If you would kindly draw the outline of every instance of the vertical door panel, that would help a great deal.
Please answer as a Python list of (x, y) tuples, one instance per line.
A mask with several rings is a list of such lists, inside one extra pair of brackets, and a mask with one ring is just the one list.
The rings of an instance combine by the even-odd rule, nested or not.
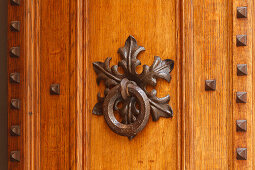
[[(144, 0), (126, 1), (117, 1), (113, 0), (109, 1), (94, 0), (88, 2), (88, 48), (87, 67), (88, 71), (86, 80), (88, 81), (87, 90), (88, 113), (91, 121), (90, 132), (90, 153), (91, 165), (92, 169), (118, 169), (122, 166), (122, 169), (176, 169), (178, 160), (177, 152), (178, 146), (178, 129), (177, 125), (178, 115), (177, 107), (178, 103), (177, 88), (178, 71), (177, 60), (177, 36), (176, 2), (171, 0), (165, 1), (166, 0), (148, 1)], [(108, 57), (112, 57), (111, 65), (116, 64), (121, 59), (117, 52), (118, 48), (123, 47), (125, 42), (129, 35), (135, 36), (139, 46), (144, 46), (147, 50), (138, 56), (142, 64), (146, 64), (151, 65), (155, 56), (159, 56), (163, 59), (171, 59), (175, 61), (175, 67), (171, 74), (172, 78), (171, 83), (159, 80), (156, 88), (158, 92), (158, 97), (162, 97), (169, 93), (171, 97), (170, 103), (174, 112), (174, 117), (166, 119), (161, 117), (156, 123), (150, 119), (144, 130), (140, 133), (131, 141), (126, 137), (119, 136), (110, 130), (102, 116), (91, 115), (93, 107), (97, 102), (97, 91), (103, 93), (104, 88), (102, 84), (98, 88), (96, 82), (96, 75), (92, 67), (92, 63), (96, 61), (103, 61)], [(139, 67), (138, 72), (141, 72), (142, 67)]]
[[(232, 112), (231, 105), (231, 81), (230, 77), (231, 71), (231, 56), (229, 42), (229, 34), (231, 31), (230, 26), (231, 20), (230, 9), (228, 1), (194, 1), (194, 62), (194, 105), (194, 146), (195, 166), (198, 169), (228, 169), (228, 152), (231, 152), (231, 144), (229, 138), (231, 138), (231, 116)], [(216, 79), (216, 91), (205, 91), (205, 80)]]
[[(69, 105), (70, 93), (69, 94), (70, 86), (69, 82), (70, 76), (70, 34), (70, 24), (69, 20), (70, 14), (69, 12), (70, 8), (70, 1), (67, 0), (63, 1), (48, 0), (46, 1), (41, 1), (41, 12), (40, 35), (40, 107), (40, 161), (41, 169), (66, 169), (70, 166), (69, 162), (70, 140), (69, 142), (70, 128), (70, 109)], [(60, 84), (60, 95), (50, 95), (50, 84)]]

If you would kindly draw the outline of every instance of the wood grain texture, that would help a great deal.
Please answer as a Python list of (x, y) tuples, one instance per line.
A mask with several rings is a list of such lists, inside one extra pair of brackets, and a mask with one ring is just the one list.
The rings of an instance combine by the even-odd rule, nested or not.
[(181, 73), (182, 79), (181, 78), (182, 97), (181, 101), (182, 111), (181, 109), (182, 117), (182, 124), (181, 122), (182, 130), (182, 169), (194, 169), (194, 135), (193, 130), (194, 110), (193, 103), (194, 99), (193, 90), (189, 90), (194, 88), (194, 64), (193, 37), (194, 33), (193, 26), (194, 22), (193, 13), (193, 4), (191, 0), (182, 0), (181, 3), (181, 43), (182, 41), (181, 50), (181, 54), (182, 58), (181, 63), (182, 63), (181, 68), (182, 69)]
[[(255, 3), (253, 2), (249, 5), (251, 5), (251, 8), (250, 14), (252, 17), (252, 22), (251, 26), (252, 32), (252, 41), (251, 39), (252, 47), (252, 66), (250, 72), (251, 75), (252, 73), (252, 109), (251, 107), (252, 111), (251, 114), (253, 115), (254, 114), (255, 104), (255, 74), (253, 73), (255, 69), (255, 63), (254, 65), (255, 57), (255, 52), (254, 54), (255, 46), (255, 11), (253, 10), (251, 10), (252, 9), (255, 9)], [(255, 141), (255, 120), (253, 116), (252, 116), (251, 123), (251, 127), (250, 125), (251, 130), (252, 140), (252, 150), (253, 154), (251, 158), (252, 164), (252, 169), (255, 169), (255, 155), (254, 151)]]
[(25, 5), (24, 14), (24, 22), (23, 20), (25, 34), (24, 35), (24, 51), (25, 71), (24, 78), (25, 88), (24, 86), (25, 92), (25, 105), (24, 131), (23, 136), (24, 134), (24, 159), (25, 157), (24, 164), (24, 169), (39, 169), (40, 165), (39, 161), (40, 157), (40, 148), (39, 150), (40, 141), (38, 137), (40, 134), (39, 127), (40, 121), (39, 116), (40, 118), (40, 112), (39, 108), (40, 100), (39, 96), (40, 96), (39, 90), (40, 86), (39, 82), (40, 78), (40, 74), (39, 45), (40, 45), (39, 40), (39, 10), (38, 12), (39, 6), (39, 0), (35, 1), (24, 1), (24, 7)]
[[(40, 159), (41, 169), (69, 169), (70, 165), (70, 152), (72, 145), (71, 146), (70, 136), (72, 125), (73, 116), (70, 107), (71, 98), (70, 97), (70, 84), (71, 74), (70, 65), (73, 59), (70, 54), (71, 48), (71, 38), (70, 40), (71, 33), (70, 8), (71, 4), (69, 0), (59, 1), (50, 0), (41, 2), (40, 44), (40, 112)], [(60, 95), (50, 95), (49, 91), (50, 85), (55, 83), (60, 84)]]
[[(85, 30), (84, 26), (84, 14), (85, 2), (81, 0), (71, 1), (65, 0), (67, 1), (50, 1), (40, 2), (41, 15), (40, 32), (40, 91), (41, 95), (40, 130), (40, 169), (84, 169), (85, 142), (83, 134), (83, 130), (85, 118), (84, 109), (85, 102), (84, 98), (85, 84), (85, 60), (84, 53), (86, 45), (84, 41)], [(52, 83), (60, 83), (60, 96), (52, 96), (49, 92), (49, 85)], [(48, 10), (49, 6), (52, 10), (49, 14)], [(50, 162), (46, 164), (45, 162)]]
[[(233, 122), (237, 121), (239, 119), (243, 119), (247, 120), (247, 132), (244, 133), (236, 132), (236, 127), (235, 123), (233, 123), (233, 150), (234, 153), (232, 158), (233, 160), (233, 169), (253, 169), (252, 166), (253, 151), (254, 145), (252, 145), (252, 127), (254, 126), (252, 123), (253, 118), (252, 117), (252, 97), (253, 99), (252, 92), (253, 94), (252, 87), (252, 77), (253, 73), (252, 68), (252, 24), (252, 7), (253, 1), (248, 0), (244, 1), (233, 1), (233, 44), (232, 42), (233, 49), (233, 78), (232, 76), (233, 82)], [(247, 11), (247, 16), (250, 16), (246, 19), (237, 19), (236, 15), (236, 9), (241, 6), (248, 6)], [(236, 160), (236, 148), (247, 148), (247, 160)], [(237, 76), (237, 72), (236, 65), (239, 64), (247, 64), (248, 72), (248, 76)], [(247, 103), (235, 103), (236, 98), (236, 94), (238, 91), (247, 92)], [(247, 35), (247, 46), (242, 46), (238, 47), (236, 44), (236, 35)]]
[[(21, 81), (19, 85), (8, 83), (8, 103), (12, 97), (21, 98), (21, 107), (19, 111), (9, 109), (8, 127), (14, 124), (20, 124), (22, 129), (20, 138), (8, 136), (8, 152), (17, 149), (21, 149), (21, 163), (9, 162), (9, 169), (32, 169), (36, 170), (45, 169), (96, 169), (238, 169), (250, 169), (255, 168), (253, 149), (255, 138), (252, 113), (254, 97), (253, 67), (254, 27), (254, 11), (250, 7), (255, 7), (253, 1), (249, 0), (244, 1), (210, 0), (201, 1), (197, 0), (136, 0), (132, 1), (120, 0), (50, 0), (44, 1), (40, 0), (32, 1), (24, 0), (19, 8), (9, 5), (8, 22), (15, 20), (22, 20), (20, 33), (8, 32), (8, 48), (21, 45), (21, 57), (17, 59), (8, 57), (8, 72), (21, 72)], [(140, 46), (144, 46), (147, 50), (138, 57), (143, 64), (151, 65), (155, 56), (159, 56), (163, 59), (169, 58), (175, 61), (175, 67), (171, 74), (172, 78), (170, 84), (159, 79), (156, 89), (160, 98), (169, 93), (171, 97), (170, 103), (174, 112), (174, 117), (170, 119), (160, 118), (159, 122), (154, 122), (150, 119), (144, 130), (131, 141), (112, 132), (107, 125), (103, 117), (92, 115), (92, 109), (97, 100), (96, 96), (98, 92), (103, 92), (103, 84), (96, 86), (96, 75), (93, 70), (92, 63), (96, 61), (104, 61), (106, 57), (112, 57), (111, 65), (116, 64), (121, 59), (116, 50), (124, 45), (126, 39), (129, 35), (133, 35)], [(236, 161), (236, 147), (248, 147), (248, 159), (244, 161)], [(236, 91), (248, 91), (248, 102), (244, 104), (235, 104), (235, 95)], [(245, 47), (236, 47), (235, 34), (247, 34), (249, 44)], [(236, 19), (236, 6), (248, 6), (248, 18), (244, 19)], [(235, 123), (237, 119), (247, 119), (247, 133), (236, 132)], [(248, 76), (236, 76), (236, 64), (248, 64)], [(205, 91), (205, 83), (206, 79), (216, 79), (216, 91)], [(49, 86), (53, 83), (60, 83), (60, 95), (50, 95)], [(138, 72), (142, 72), (142, 67), (138, 67)]]
[[(24, 2), (21, 2), (20, 6), (12, 6), (8, 0), (8, 45), (7, 49), (8, 75), (8, 102), (7, 100), (8, 105), (8, 133), (12, 124), (13, 125), (20, 125), (21, 129), (21, 136), (17, 137), (15, 136), (11, 136), (9, 132), (8, 134), (8, 168), (15, 170), (23, 169), (25, 165), (25, 159), (24, 154), (25, 156), (24, 137), (24, 128), (25, 108), (25, 104), (24, 99), (25, 101), (24, 86), (25, 88), (24, 79), (25, 68), (24, 63), (25, 63), (24, 56), (24, 37), (21, 36), (25, 34), (24, 29), (24, 25), (22, 22), (20, 28), (20, 32), (13, 32), (9, 29), (9, 25), (11, 21), (23, 21), (24, 19), (23, 10), (24, 12)], [(21, 153), (21, 162), (10, 162), (10, 155), (11, 151), (15, 151), (20, 149)], [(16, 84), (10, 83), (9, 78), (9, 74), (13, 72), (20, 72), (20, 83)], [(10, 47), (20, 46), (20, 58), (11, 58), (9, 54)], [(21, 102), (19, 110), (15, 110), (10, 108), (10, 102), (12, 98), (19, 98)]]
[(126, 39), (129, 35), (133, 35), (137, 40), (139, 45), (144, 46), (147, 50), (138, 57), (143, 64), (151, 65), (153, 60), (153, 56), (158, 55), (164, 59), (168, 58), (178, 61), (176, 46), (177, 42), (176, 31), (176, 1), (166, 1), (158, 0), (149, 2), (144, 0), (136, 1), (101, 1), (97, 0), (88, 2), (88, 40), (89, 38), (87, 62), (88, 76), (86, 79), (89, 83), (87, 86), (88, 92), (86, 100), (88, 108), (86, 114), (88, 114), (91, 120), (90, 135), (90, 164), (86, 167), (93, 169), (119, 169), (120, 166), (123, 169), (177, 169), (178, 165), (178, 150), (177, 109), (177, 69), (173, 69), (171, 83), (160, 81), (156, 88), (160, 97), (166, 94), (171, 94), (171, 99), (170, 103), (174, 111), (174, 117), (171, 119), (165, 119), (161, 118), (158, 122), (149, 121), (145, 129), (131, 141), (112, 132), (107, 125), (103, 117), (96, 116), (91, 114), (93, 107), (97, 100), (95, 92), (100, 91), (103, 86), (97, 87), (95, 79), (96, 75), (92, 70), (92, 62), (99, 61), (104, 61), (106, 57), (112, 57), (112, 64), (115, 64), (121, 59), (117, 53), (118, 48), (123, 46)]
[[(229, 41), (230, 41), (228, 33), (230, 31), (229, 20), (229, 15), (228, 11), (232, 11), (227, 0), (204, 1), (194, 0), (194, 20), (193, 24), (194, 28), (194, 42), (193, 46), (194, 54), (194, 82), (193, 96), (194, 100), (193, 104), (194, 110), (194, 120), (193, 124), (194, 132), (194, 156), (196, 160), (194, 163), (196, 169), (228, 169), (228, 151), (231, 145), (229, 138), (231, 138), (231, 129), (228, 123), (232, 124), (231, 119), (231, 92), (230, 88), (231, 84), (230, 74), (231, 66), (230, 68)], [(209, 80), (214, 78), (216, 81), (216, 91), (205, 91), (205, 80)]]

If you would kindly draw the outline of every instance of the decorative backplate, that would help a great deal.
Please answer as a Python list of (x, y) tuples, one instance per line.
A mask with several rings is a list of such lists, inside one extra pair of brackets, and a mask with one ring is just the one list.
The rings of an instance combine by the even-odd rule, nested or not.
[[(174, 61), (169, 59), (163, 60), (157, 56), (154, 57), (154, 61), (151, 66), (143, 65), (143, 70), (141, 74), (136, 73), (136, 67), (142, 63), (137, 58), (138, 54), (145, 50), (145, 48), (137, 45), (137, 42), (133, 36), (129, 36), (123, 48), (119, 48), (118, 52), (122, 59), (118, 64), (111, 67), (109, 66), (111, 58), (106, 58), (105, 62), (95, 62), (92, 64), (97, 75), (97, 83), (99, 84), (102, 79), (105, 83), (104, 97), (101, 97), (98, 92), (98, 102), (94, 107), (92, 113), (98, 115), (104, 115), (106, 121), (109, 127), (116, 133), (123, 136), (126, 136), (131, 139), (144, 128), (148, 121), (150, 113), (152, 116), (153, 121), (157, 121), (161, 117), (169, 118), (173, 116), (173, 111), (169, 104), (170, 96), (168, 95), (162, 98), (158, 98), (156, 95), (157, 93), (155, 89), (150, 92), (145, 89), (148, 85), (156, 87), (157, 79), (160, 78), (164, 79), (170, 83), (171, 78), (170, 73), (173, 69), (174, 65)], [(124, 70), (124, 74), (118, 73), (118, 67), (120, 67)]]

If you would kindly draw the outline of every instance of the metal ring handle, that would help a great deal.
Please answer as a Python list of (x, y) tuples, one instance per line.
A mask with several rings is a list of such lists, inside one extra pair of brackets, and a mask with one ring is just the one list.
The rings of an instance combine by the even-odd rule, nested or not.
[(132, 137), (134, 136), (142, 130), (146, 125), (148, 121), (150, 113), (150, 104), (148, 99), (145, 93), (141, 88), (136, 85), (132, 84), (128, 84), (127, 89), (128, 89), (128, 93), (135, 96), (140, 106), (140, 113), (137, 118), (135, 122), (130, 124), (124, 124), (119, 122), (114, 115), (114, 104), (117, 99), (121, 97), (121, 86), (119, 85), (116, 86), (110, 90), (104, 101), (103, 106), (104, 109), (103, 112), (105, 119), (109, 127), (116, 133), (123, 136)]
[[(131, 139), (146, 126), (149, 118), (149, 114), (151, 115), (153, 121), (158, 121), (160, 117), (170, 118), (173, 117), (173, 110), (169, 104), (170, 96), (168, 95), (162, 98), (158, 98), (156, 89), (151, 90), (150, 92), (145, 89), (149, 85), (155, 87), (159, 78), (160, 78), (170, 82), (171, 78), (170, 73), (174, 67), (174, 61), (170, 59), (163, 60), (157, 56), (154, 57), (154, 61), (151, 66), (143, 65), (143, 70), (140, 74), (136, 72), (137, 66), (141, 64), (137, 57), (145, 48), (138, 45), (136, 40), (133, 36), (129, 36), (125, 43), (125, 46), (119, 48), (118, 52), (123, 60), (118, 62), (118, 65), (114, 65), (110, 68), (110, 57), (106, 58), (104, 62), (97, 61), (93, 63), (94, 72), (98, 75), (96, 80), (98, 84), (103, 80), (105, 83), (105, 88), (103, 96), (98, 93), (97, 97), (98, 101), (91, 112), (96, 115), (104, 115), (106, 121), (109, 127), (116, 133), (123, 136), (127, 136)], [(118, 72), (118, 68), (122, 68), (123, 73)], [(118, 112), (118, 116), (115, 117), (116, 112)], [(121, 120), (115, 118), (119, 116)], [(139, 104), (139, 109), (136, 105)]]

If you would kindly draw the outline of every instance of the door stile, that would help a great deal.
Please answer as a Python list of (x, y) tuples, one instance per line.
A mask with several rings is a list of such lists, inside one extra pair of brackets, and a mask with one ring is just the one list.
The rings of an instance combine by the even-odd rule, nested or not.
[[(25, 166), (24, 161), (24, 149), (25, 149), (24, 145), (25, 133), (24, 129), (25, 125), (24, 126), (25, 110), (25, 95), (24, 86), (25, 88), (24, 77), (25, 73), (24, 60), (25, 53), (24, 52), (24, 38), (22, 35), (25, 33), (24, 28), (24, 14), (23, 16), (24, 8), (24, 4), (22, 1), (19, 5), (14, 3), (15, 2), (8, 1), (8, 51), (7, 55), (8, 81), (8, 169), (21, 169)], [(16, 134), (14, 135), (10, 134), (11, 129), (13, 125), (19, 126), (20, 130), (20, 134)], [(11, 81), (10, 75), (14, 73), (17, 74), (19, 78), (16, 79), (16, 83)], [(16, 26), (16, 29), (11, 29), (11, 24), (14, 22), (19, 22), (19, 26)], [(15, 154), (11, 161), (11, 153)]]
[[(233, 49), (233, 158), (233, 169), (252, 169), (252, 164), (253, 152), (252, 148), (255, 148), (252, 144), (252, 130), (254, 125), (252, 124), (253, 116), (252, 117), (253, 111), (252, 112), (253, 102), (253, 95), (252, 86), (253, 88), (252, 78), (253, 74), (252, 69), (253, 62), (252, 57), (252, 20), (252, 12), (253, 0), (248, 0), (246, 1), (233, 1), (233, 41), (232, 45)], [(237, 18), (237, 7), (247, 7), (247, 18)], [(237, 130), (237, 120), (247, 120), (247, 129), (240, 131)], [(247, 75), (238, 75), (238, 64), (247, 64)], [(248, 154), (242, 157), (238, 157), (238, 148), (245, 148), (247, 153)], [(247, 97), (247, 100), (238, 97), (238, 93), (245, 92)], [(239, 39), (240, 34), (242, 36), (246, 36), (246, 40), (242, 39)], [(241, 40), (241, 44), (237, 41)]]

